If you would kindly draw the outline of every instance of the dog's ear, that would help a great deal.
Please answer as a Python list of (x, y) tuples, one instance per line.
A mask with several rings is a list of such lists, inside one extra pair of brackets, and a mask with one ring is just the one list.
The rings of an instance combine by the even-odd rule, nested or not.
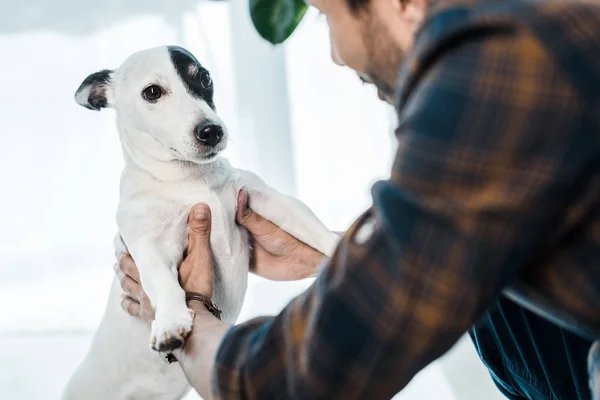
[(82, 83), (75, 93), (75, 101), (82, 106), (92, 110), (100, 111), (103, 108), (114, 106), (114, 89), (112, 85), (112, 77), (113, 71), (109, 70), (102, 70), (88, 76)]

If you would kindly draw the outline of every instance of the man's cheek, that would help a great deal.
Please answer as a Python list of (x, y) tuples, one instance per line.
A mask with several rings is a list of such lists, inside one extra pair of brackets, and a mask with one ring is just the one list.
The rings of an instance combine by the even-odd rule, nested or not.
[(340, 37), (334, 37), (333, 41), (337, 59), (340, 60), (336, 64), (348, 67), (359, 73), (366, 73), (367, 62), (366, 51), (358, 35), (356, 33), (351, 35), (343, 35)]

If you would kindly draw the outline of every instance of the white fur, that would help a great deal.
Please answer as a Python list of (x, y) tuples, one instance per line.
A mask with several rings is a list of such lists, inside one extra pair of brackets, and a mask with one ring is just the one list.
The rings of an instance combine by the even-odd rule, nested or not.
[[(158, 344), (170, 337), (183, 336), (191, 330), (192, 317), (185, 303), (184, 292), (178, 283), (177, 269), (187, 244), (186, 225), (188, 214), (194, 204), (204, 202), (210, 206), (212, 217), (211, 246), (216, 262), (217, 275), (214, 300), (223, 312), (223, 320), (233, 324), (239, 315), (246, 289), (249, 261), (248, 233), (235, 223), (237, 193), (243, 188), (248, 189), (251, 208), (296, 237), (327, 255), (331, 255), (339, 237), (327, 229), (305, 205), (272, 189), (253, 173), (232, 168), (228, 161), (218, 156), (206, 159), (207, 151), (193, 135), (193, 128), (203, 122), (214, 122), (225, 126), (207, 103), (190, 95), (172, 65), (166, 47), (143, 50), (131, 56), (113, 73), (106, 92), (108, 105), (116, 109), (118, 129), (126, 163), (121, 180), (117, 219), (119, 232), (115, 238), (115, 253), (128, 252), (133, 256), (140, 272), (142, 284), (156, 310), (156, 318), (151, 326), (126, 314), (120, 307), (122, 291), (115, 277), (105, 312), (88, 353), (71, 378), (63, 394), (63, 399), (90, 400), (153, 399), (179, 399), (186, 393), (189, 386), (178, 363), (167, 364), (159, 353), (151, 349), (150, 342), (156, 340)], [(143, 89), (153, 82), (167, 88), (167, 94), (154, 104), (147, 103), (140, 95)], [(84, 87), (76, 94), (76, 101), (84, 106), (91, 91)], [(217, 149), (223, 150), (227, 141), (227, 131)]]

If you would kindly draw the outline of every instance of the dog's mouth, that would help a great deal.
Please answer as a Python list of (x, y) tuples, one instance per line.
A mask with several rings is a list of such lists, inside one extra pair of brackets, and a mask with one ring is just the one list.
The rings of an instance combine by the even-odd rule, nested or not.
[(197, 160), (189, 159), (186, 157), (178, 150), (170, 146), (169, 149), (173, 154), (174, 157), (179, 161), (189, 163), (198, 163), (202, 164), (206, 162), (212, 161), (216, 156), (218, 156), (222, 149), (210, 149), (208, 152), (199, 154)]

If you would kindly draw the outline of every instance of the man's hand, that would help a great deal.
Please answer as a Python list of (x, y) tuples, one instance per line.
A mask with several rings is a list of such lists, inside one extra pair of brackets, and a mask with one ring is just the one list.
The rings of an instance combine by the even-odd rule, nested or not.
[(271, 280), (282, 281), (297, 280), (313, 276), (319, 264), (325, 256), (318, 251), (284, 231), (274, 224), (251, 210), (248, 206), (248, 194), (242, 190), (238, 195), (236, 221), (248, 230), (251, 235), (253, 248), (251, 256), (250, 270), (257, 275)]
[(150, 323), (154, 320), (155, 313), (148, 297), (141, 287), (140, 281), (139, 272), (132, 258), (129, 254), (122, 254), (119, 263), (115, 264), (115, 270), (119, 278), (124, 295), (121, 301), (121, 307), (129, 314)]
[(188, 220), (188, 246), (187, 255), (179, 268), (179, 280), (182, 287), (186, 292), (196, 292), (212, 298), (214, 291), (214, 267), (210, 245), (211, 215), (209, 207), (204, 204), (198, 204), (193, 207)]
[[(212, 298), (214, 289), (214, 271), (209, 241), (211, 225), (211, 216), (209, 207), (204, 204), (197, 204), (192, 208), (188, 220), (188, 244), (187, 255), (179, 268), (179, 280), (182, 287), (185, 291), (199, 293)], [(123, 291), (125, 295), (121, 303), (122, 308), (131, 315), (150, 322), (154, 319), (154, 310), (140, 283), (139, 271), (130, 255), (124, 254), (116, 267)], [(205, 311), (203, 305), (190, 302), (190, 306), (200, 306), (199, 311)]]
[[(253, 244), (250, 267), (252, 272), (267, 279), (281, 281), (296, 280), (314, 276), (317, 267), (325, 256), (323, 254), (292, 236), (247, 207), (248, 195), (244, 190), (238, 194), (237, 222), (249, 231)], [(212, 297), (214, 289), (214, 270), (209, 243), (211, 223), (210, 208), (204, 204), (198, 204), (192, 208), (188, 221), (188, 236), (189, 241), (187, 255), (179, 269), (179, 280), (184, 290), (196, 292)], [(121, 305), (129, 314), (150, 322), (154, 319), (154, 311), (149, 300), (140, 283), (139, 271), (130, 255), (124, 254), (116, 267), (122, 287), (125, 293)]]

